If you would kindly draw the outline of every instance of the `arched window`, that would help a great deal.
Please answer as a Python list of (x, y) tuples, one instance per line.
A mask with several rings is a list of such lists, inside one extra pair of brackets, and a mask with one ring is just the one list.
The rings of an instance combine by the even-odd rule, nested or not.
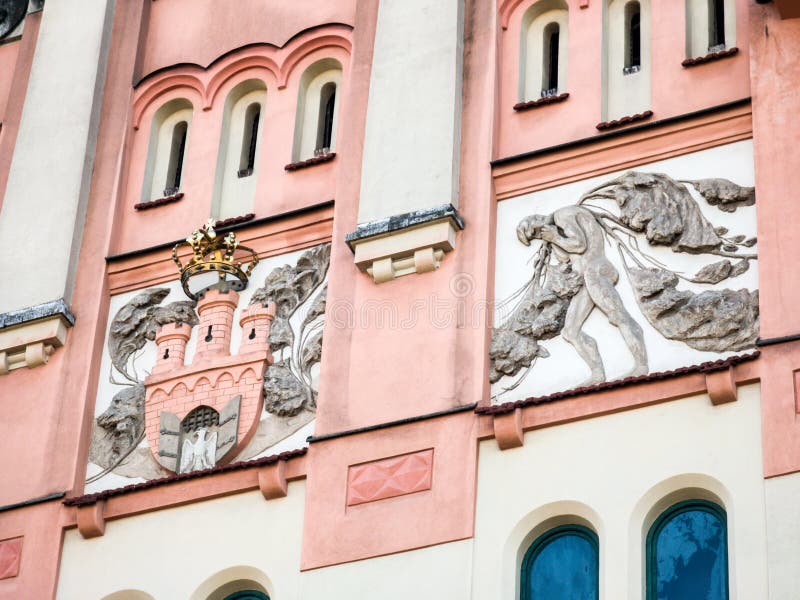
[(726, 44), (725, 25), (725, 0), (708, 0), (708, 12), (709, 16), (708, 21), (708, 52), (714, 52), (725, 49)]
[(172, 133), (171, 139), (169, 160), (165, 185), (164, 190), (164, 196), (171, 196), (179, 192), (181, 182), (188, 129), (188, 123), (185, 121), (181, 121), (174, 126)]
[(708, 53), (718, 52), (736, 46), (736, 0), (686, 0), (686, 58), (702, 57)]
[(258, 140), (258, 128), (260, 119), (261, 109), (260, 103), (252, 103), (246, 109), (243, 127), (242, 140), (239, 166), (238, 177), (247, 177), (252, 175), (254, 170), (255, 164), (256, 149)]
[(226, 597), (225, 596), (224, 600), (270, 600), (268, 596), (260, 591), (250, 590), (236, 592)]
[(145, 171), (145, 179), (142, 191), (141, 201), (145, 202), (176, 194), (180, 191), (184, 179), (186, 159), (192, 114), (192, 106), (187, 100), (177, 99), (167, 103), (156, 111), (152, 119), (149, 145)]
[(323, 59), (312, 65), (301, 76), (295, 132), (295, 140), (292, 158), (292, 163), (318, 156), (322, 156), (335, 151), (338, 111), (339, 86), (341, 82), (341, 65), (333, 59)]
[(559, 48), (560, 26), (556, 23), (551, 23), (545, 26), (543, 44), (544, 42), (543, 55), (544, 56), (543, 67), (542, 97), (546, 97), (556, 95), (558, 88)]
[(522, 562), (520, 582), (520, 600), (599, 600), (599, 563), (598, 540), (594, 532), (585, 527), (576, 525), (564, 525), (550, 530), (536, 539), (527, 551)]
[(607, 0), (607, 26), (604, 30), (604, 41), (603, 48), (605, 68), (603, 72), (603, 90), (604, 94), (602, 110), (603, 122), (641, 113), (651, 108), (651, 80), (649, 67), (651, 63), (650, 26), (651, 0)]
[(641, 68), (642, 63), (641, 42), (641, 9), (639, 1), (630, 1), (625, 6), (625, 61), (624, 72), (627, 74), (638, 72)]
[(539, 0), (528, 9), (523, 17), (520, 46), (519, 97), (520, 101), (527, 101), (556, 95), (566, 90), (567, 60), (568, 10), (565, 0)]
[(267, 90), (264, 81), (253, 79), (238, 84), (231, 90), (226, 99), (223, 116), (221, 141), (217, 161), (216, 175), (211, 217), (220, 220), (242, 216), (253, 212), (257, 183), (259, 158), (261, 150), (264, 125), (264, 114), (267, 97)]
[(336, 94), (336, 84), (333, 82), (328, 82), (322, 88), (320, 96), (318, 125), (317, 128), (317, 141), (315, 149), (315, 155), (326, 154), (330, 151), (332, 140)]
[(646, 550), (647, 558), (647, 600), (684, 600), (691, 598), (706, 600), (728, 600), (727, 524), (725, 511), (717, 504), (701, 500), (691, 500), (676, 504), (660, 515), (651, 528), (647, 538)]

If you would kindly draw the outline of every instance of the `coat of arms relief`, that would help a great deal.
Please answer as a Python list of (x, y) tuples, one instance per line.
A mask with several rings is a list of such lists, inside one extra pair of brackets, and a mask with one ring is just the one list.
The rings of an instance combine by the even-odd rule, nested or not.
[[(627, 353), (628, 371), (620, 377), (640, 376), (653, 371), (643, 329), (644, 324), (663, 338), (703, 352), (725, 353), (754, 348), (759, 333), (758, 289), (731, 289), (724, 284), (746, 273), (757, 260), (756, 239), (714, 223), (714, 213), (724, 216), (755, 204), (755, 189), (723, 178), (680, 180), (661, 173), (631, 171), (588, 190), (570, 204), (526, 216), (516, 222), (516, 242), (530, 249), (528, 268), (520, 288), (500, 300), (490, 348), (490, 377), (495, 401), (505, 401), (505, 395), (519, 387), (540, 361), (548, 358), (547, 341), (560, 339), (571, 347), (578, 365), (573, 371), (590, 373), (588, 378), (576, 380), (572, 387), (593, 385), (610, 379), (597, 340), (586, 329), (587, 318), (598, 314), (612, 326), (621, 342), (619, 353)], [(700, 265), (690, 272), (685, 269), (689, 262)], [(620, 292), (633, 301), (626, 302)]]
[[(320, 362), (330, 244), (321, 244), (302, 253), (293, 265), (278, 266), (267, 274), (262, 286), (252, 291), (247, 307), (239, 307), (239, 293), (247, 287), (248, 279), (258, 261), (253, 251), (240, 245), (233, 235), (218, 236), (210, 223), (186, 238), (193, 255), (187, 264), (181, 264), (176, 251), (173, 255), (181, 271), (183, 288), (189, 299), (163, 304), (171, 289), (152, 288), (139, 292), (115, 313), (108, 331), (107, 346), (111, 364), (110, 381), (119, 388), (106, 410), (95, 419), (88, 460), (100, 469), (86, 480), (91, 484), (111, 472), (124, 477), (149, 479), (204, 469), (232, 461), (254, 458), (312, 421), (316, 410), (316, 371)], [(237, 329), (241, 342), (235, 352), (231, 343)], [(210, 277), (217, 281), (196, 291), (194, 282), (208, 283)], [(152, 355), (155, 349), (155, 363), (141, 360), (144, 355)], [(187, 361), (187, 348), (193, 345), (193, 356)]]

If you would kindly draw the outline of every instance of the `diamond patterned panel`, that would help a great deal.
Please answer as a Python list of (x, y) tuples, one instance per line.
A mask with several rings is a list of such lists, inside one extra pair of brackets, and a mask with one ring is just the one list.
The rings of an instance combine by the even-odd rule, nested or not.
[(19, 569), (23, 538), (17, 538), (0, 541), (0, 580), (17, 576)]
[(396, 457), (350, 466), (348, 473), (347, 505), (351, 506), (431, 489), (432, 482), (433, 449), (429, 449)]

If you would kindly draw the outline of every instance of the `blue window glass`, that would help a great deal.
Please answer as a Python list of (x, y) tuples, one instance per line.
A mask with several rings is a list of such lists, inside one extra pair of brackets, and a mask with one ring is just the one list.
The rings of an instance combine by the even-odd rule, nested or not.
[(728, 600), (727, 531), (725, 511), (718, 505), (703, 501), (689, 501), (677, 504), (663, 513), (654, 524), (649, 533), (647, 543), (647, 600)]
[(264, 593), (257, 591), (253, 590), (251, 591), (242, 591), (236, 592), (226, 597), (224, 600), (270, 600), (268, 596)]
[(538, 538), (527, 551), (523, 560), (521, 578), (521, 600), (599, 600), (598, 551), (597, 535), (585, 527), (569, 525), (552, 529)]

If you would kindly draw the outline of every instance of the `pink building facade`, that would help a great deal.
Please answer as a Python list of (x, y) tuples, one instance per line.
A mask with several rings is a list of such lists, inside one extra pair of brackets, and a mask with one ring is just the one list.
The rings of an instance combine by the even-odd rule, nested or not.
[(355, 598), (722, 600), (793, 600), (800, 597), (800, 428), (800, 315), (794, 297), (800, 283), (800, 208), (790, 192), (800, 181), (794, 150), (800, 135), (800, 12), (790, 0), (351, 0), (286, 2), (177, 0), (0, 0), (0, 362), (0, 599), (193, 600)]

